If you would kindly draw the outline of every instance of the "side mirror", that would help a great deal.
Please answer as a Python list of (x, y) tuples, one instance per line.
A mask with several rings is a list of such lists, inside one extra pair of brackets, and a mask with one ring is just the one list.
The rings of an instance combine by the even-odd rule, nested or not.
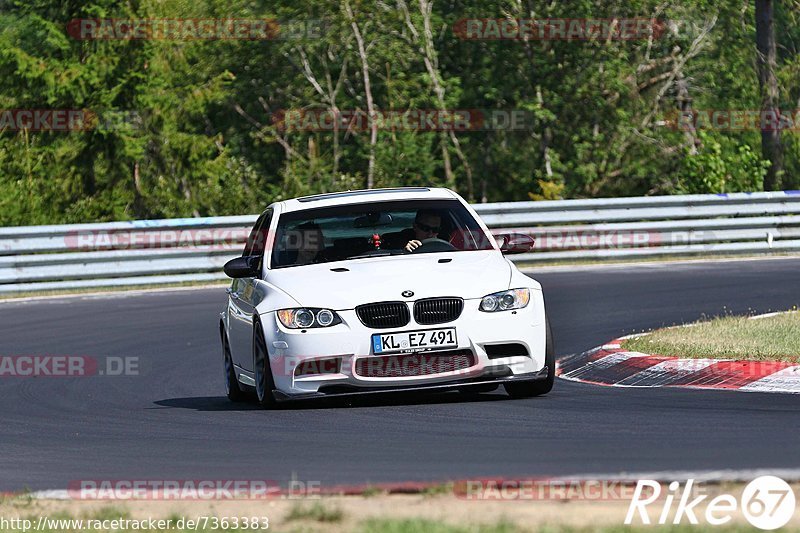
[(226, 275), (235, 279), (239, 278), (258, 277), (260, 273), (259, 270), (259, 256), (241, 256), (228, 261), (223, 267)]
[(512, 233), (510, 234), (506, 234), (498, 235), (497, 238), (500, 242), (500, 249), (503, 254), (516, 254), (532, 252), (536, 241), (530, 235), (519, 233)]

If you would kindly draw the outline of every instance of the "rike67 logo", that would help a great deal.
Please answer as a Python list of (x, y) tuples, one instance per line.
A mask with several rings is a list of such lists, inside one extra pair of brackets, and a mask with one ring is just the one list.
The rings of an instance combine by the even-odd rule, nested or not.
[[(790, 485), (780, 478), (773, 476), (761, 476), (750, 482), (744, 489), (739, 498), (729, 494), (721, 494), (706, 502), (708, 495), (702, 494), (695, 497), (694, 480), (690, 478), (683, 487), (676, 481), (670, 483), (664, 496), (661, 483), (651, 480), (638, 480), (624, 523), (630, 525), (639, 520), (646, 525), (654, 523), (661, 525), (671, 523), (675, 525), (687, 522), (694, 525), (701, 523), (698, 516), (710, 525), (723, 525), (730, 522), (739, 510), (751, 525), (762, 530), (773, 530), (785, 526), (793, 517), (796, 504), (795, 495)], [(700, 512), (701, 504), (705, 505), (704, 512)], [(655, 516), (651, 516), (650, 511), (656, 511)]]

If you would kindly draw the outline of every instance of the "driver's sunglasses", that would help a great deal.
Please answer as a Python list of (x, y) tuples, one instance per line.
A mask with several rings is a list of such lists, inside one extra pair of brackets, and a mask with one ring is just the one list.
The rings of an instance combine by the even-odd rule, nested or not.
[(441, 230), (440, 226), (431, 226), (419, 222), (415, 222), (418, 228), (425, 232), (437, 233)]

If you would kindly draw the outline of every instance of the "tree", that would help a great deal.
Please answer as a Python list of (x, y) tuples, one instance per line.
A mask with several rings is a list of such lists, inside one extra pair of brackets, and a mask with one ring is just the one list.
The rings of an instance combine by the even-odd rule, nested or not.
[(756, 35), (758, 76), (762, 99), (762, 116), (775, 118), (771, 120), (762, 118), (761, 140), (763, 157), (771, 163), (764, 178), (763, 186), (764, 190), (780, 190), (782, 183), (782, 177), (784, 169), (783, 156), (783, 150), (781, 142), (781, 130), (778, 126), (780, 113), (778, 84), (776, 74), (776, 50), (775, 31), (773, 13), (773, 0), (755, 0)]

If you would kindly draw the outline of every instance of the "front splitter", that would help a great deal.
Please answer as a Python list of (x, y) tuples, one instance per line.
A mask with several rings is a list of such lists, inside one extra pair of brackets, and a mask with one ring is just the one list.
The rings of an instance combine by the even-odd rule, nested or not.
[(453, 381), (426, 385), (426, 384), (401, 387), (374, 387), (366, 388), (352, 387), (352, 390), (337, 392), (315, 392), (293, 395), (289, 395), (279, 391), (273, 391), (272, 394), (276, 401), (281, 402), (296, 401), (314, 399), (350, 397), (357, 397), (415, 392), (438, 392), (459, 389), (477, 388), (488, 385), (500, 385), (514, 383), (534, 382), (546, 380), (549, 372), (549, 366), (544, 366), (541, 370), (531, 373), (500, 377), (481, 377), (468, 380)]

